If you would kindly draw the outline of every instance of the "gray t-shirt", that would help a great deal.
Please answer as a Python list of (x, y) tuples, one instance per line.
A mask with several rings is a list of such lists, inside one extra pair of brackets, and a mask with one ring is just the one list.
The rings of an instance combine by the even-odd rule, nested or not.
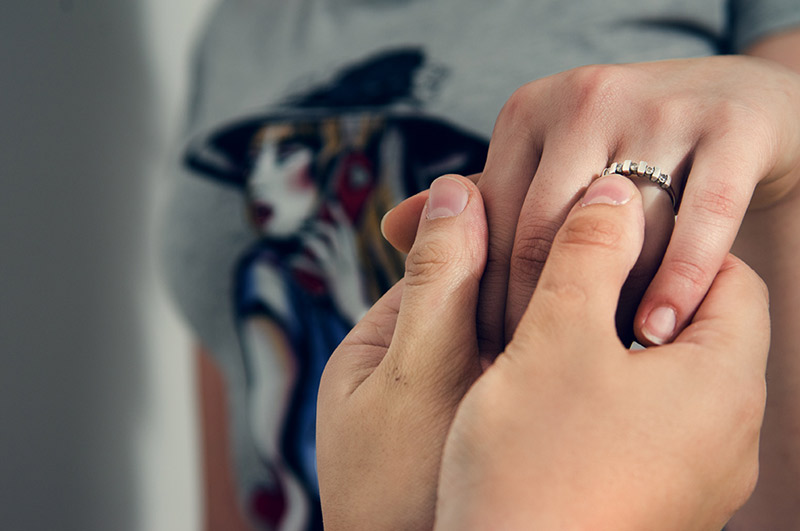
[[(367, 64), (373, 80), (385, 69), (406, 68), (398, 87), (389, 82), (374, 89), (395, 94), (382, 100), (366, 81), (348, 104), (348, 94), (336, 94), (337, 101), (351, 112), (361, 97), (372, 98), (372, 108), (437, 118), (451, 125), (456, 137), (488, 139), (501, 106), (515, 89), (529, 81), (585, 64), (634, 62), (740, 52), (766, 35), (800, 24), (799, 0), (494, 0), (225, 0), (214, 10), (196, 50), (192, 94), (186, 138), (211, 142), (240, 163), (233, 172), (230, 159), (214, 164), (220, 153), (206, 153), (199, 164), (186, 164), (186, 158), (177, 155), (174, 188), (165, 217), (163, 245), (166, 276), (175, 297), (201, 342), (211, 350), (227, 377), (232, 415), (237, 476), (243, 491), (264, 480), (263, 460), (252, 437), (252, 397), (248, 392), (247, 360), (238, 313), (241, 309), (235, 272), (241, 269), (242, 258), (263, 236), (248, 220), (247, 186), (235, 180), (247, 169), (252, 172), (256, 162), (242, 163), (253, 140), (245, 134), (249, 117), (278, 116), (283, 123), (307, 112), (325, 105), (337, 81), (359, 75)], [(383, 139), (377, 157), (386, 157), (393, 143)], [(314, 88), (328, 87), (325, 97), (315, 101)], [(231, 147), (242, 137), (249, 147)], [(228, 124), (225, 135), (212, 135)], [(410, 130), (401, 124), (401, 136)]]

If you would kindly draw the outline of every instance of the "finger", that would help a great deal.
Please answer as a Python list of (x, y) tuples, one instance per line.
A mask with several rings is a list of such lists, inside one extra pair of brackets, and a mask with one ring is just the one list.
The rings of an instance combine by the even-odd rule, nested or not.
[[(668, 164), (668, 168), (681, 168), (686, 151), (695, 145), (682, 138), (641, 135), (641, 124), (633, 124), (617, 117), (605, 120), (605, 129), (579, 123), (565, 129), (557, 128), (548, 132), (541, 160), (519, 216), (509, 267), (508, 293), (505, 317), (506, 337), (511, 337), (523, 313), (534, 290), (554, 237), (581, 190), (612, 160), (622, 162), (631, 154), (641, 157), (657, 156), (660, 163)], [(640, 258), (623, 290), (617, 318), (619, 337), (627, 344), (632, 343), (634, 315), (647, 286), (652, 279), (663, 256), (674, 221), (669, 196), (645, 178), (636, 176), (631, 177), (642, 193), (646, 224), (645, 241)]]
[[(404, 253), (408, 253), (413, 244), (418, 226), (418, 222), (428, 196), (428, 191), (426, 190), (404, 200), (385, 214), (381, 222), (381, 231), (385, 239), (397, 250)], [(465, 177), (476, 184), (479, 178), (480, 174), (473, 174)]]
[[(645, 218), (645, 235), (641, 253), (622, 290), (617, 311), (617, 330), (620, 338), (624, 344), (629, 345), (634, 341), (634, 319), (642, 298), (661, 263), (674, 227), (675, 217), (670, 194), (644, 176), (632, 171), (631, 178), (640, 190)], [(636, 138), (633, 144), (624, 143), (612, 159), (621, 162), (631, 158), (619, 155), (638, 154), (648, 160), (659, 160), (659, 168), (670, 175), (681, 175), (688, 162), (687, 152), (692, 150), (694, 143), (686, 138), (681, 138), (656, 136), (648, 137), (642, 146), (636, 131), (626, 131), (625, 138)], [(637, 162), (637, 171), (639, 165), (646, 166), (645, 161)], [(675, 182), (673, 186), (679, 190), (680, 183)]]
[(635, 315), (644, 294), (661, 263), (674, 226), (674, 213), (672, 203), (669, 196), (655, 184), (644, 179), (633, 179), (642, 197), (645, 225), (644, 242), (639, 256), (621, 291), (616, 317), (617, 331), (622, 342), (627, 346), (631, 345), (635, 338), (633, 327)]
[[(458, 389), (458, 397), (479, 372), (475, 324), (479, 284), (486, 260), (487, 230), (482, 200), (476, 186), (464, 177), (452, 175), (439, 178), (432, 184), (429, 197), (420, 220), (416, 239), (406, 261), (403, 294), (395, 331), (395, 337), (384, 361), (378, 369), (391, 381), (432, 389), (438, 394)], [(467, 373), (473, 378), (464, 378)]]
[(770, 339), (770, 324), (768, 294), (765, 284), (752, 269), (739, 259), (730, 254), (726, 257), (707, 294), (688, 327), (676, 337), (674, 344), (693, 344), (702, 346), (735, 364), (743, 364), (763, 377), (765, 371)]
[(517, 90), (505, 104), (498, 117), (491, 139), (485, 167), (478, 183), (485, 204), (487, 220), (491, 231), (486, 268), (481, 286), (481, 307), (478, 316), (478, 335), (482, 356), (492, 359), (505, 348), (505, 312), (509, 274), (509, 261), (514, 243), (517, 223), (528, 190), (538, 166), (543, 142), (541, 127), (542, 116), (537, 116), (542, 97), (538, 92), (538, 85), (530, 84)]
[(621, 288), (640, 253), (644, 232), (644, 221), (640, 194), (634, 184), (624, 176), (610, 175), (596, 179), (588, 188), (580, 203), (573, 208), (556, 236), (532, 299), (515, 333), (513, 343), (520, 344), (577, 341), (594, 343), (612, 338), (616, 341), (615, 314)]
[[(590, 182), (603, 168), (609, 156), (605, 149), (586, 149), (586, 135), (579, 139), (574, 135), (562, 135), (548, 140), (535, 176), (526, 195), (517, 223), (513, 247), (509, 261), (508, 291), (505, 312), (505, 338), (511, 338), (537, 284), (555, 236), (570, 210)], [(582, 150), (582, 157), (569, 156)], [(581, 150), (579, 142), (585, 147)]]
[(416, 235), (421, 213), (428, 198), (428, 189), (404, 200), (384, 215), (381, 222), (381, 231), (385, 239), (397, 250), (404, 253), (408, 253), (413, 245)]
[(731, 247), (749, 203), (757, 178), (761, 171), (757, 157), (736, 157), (731, 154), (746, 152), (741, 147), (729, 142), (713, 142), (714, 147), (706, 149), (698, 147), (685, 187), (673, 234), (661, 265), (643, 298), (636, 317), (635, 328), (639, 339), (646, 345), (658, 345), (672, 340), (678, 332), (686, 326), (703, 298)]

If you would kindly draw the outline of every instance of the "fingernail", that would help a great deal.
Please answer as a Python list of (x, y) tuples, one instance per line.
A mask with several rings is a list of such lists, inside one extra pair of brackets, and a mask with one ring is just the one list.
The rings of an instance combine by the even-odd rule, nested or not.
[(650, 312), (643, 326), (642, 331), (643, 335), (651, 342), (656, 345), (662, 345), (673, 335), (676, 324), (676, 312), (670, 307), (663, 306), (657, 308)]
[(455, 216), (461, 213), (464, 209), (468, 201), (469, 191), (460, 181), (450, 177), (445, 176), (437, 178), (431, 185), (427, 205), (427, 219), (432, 219)]
[(585, 206), (593, 204), (624, 205), (634, 196), (635, 185), (627, 178), (623, 176), (613, 174), (607, 176), (601, 177), (593, 181), (589, 186), (581, 202), (581, 206)]
[(388, 216), (392, 211), (394, 209), (391, 209), (385, 213), (381, 220), (380, 225), (380, 232), (384, 239), (387, 239), (385, 234), (384, 227), (385, 222)]

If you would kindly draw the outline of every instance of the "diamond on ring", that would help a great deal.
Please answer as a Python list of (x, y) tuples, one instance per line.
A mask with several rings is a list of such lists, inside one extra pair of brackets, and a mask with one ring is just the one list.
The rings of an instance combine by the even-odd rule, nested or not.
[(644, 161), (635, 162), (629, 159), (621, 163), (617, 162), (613, 162), (601, 172), (602, 177), (611, 174), (618, 174), (631, 178), (635, 176), (645, 178), (657, 185), (668, 194), (673, 206), (673, 210), (677, 212), (677, 197), (675, 191), (672, 186), (672, 180), (670, 175), (661, 171), (659, 167), (650, 165)]

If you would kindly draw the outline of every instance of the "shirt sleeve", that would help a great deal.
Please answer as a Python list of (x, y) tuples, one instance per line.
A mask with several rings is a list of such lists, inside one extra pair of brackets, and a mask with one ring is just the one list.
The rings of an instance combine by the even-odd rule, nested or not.
[(729, 0), (730, 26), (730, 41), (733, 52), (738, 53), (744, 51), (758, 40), (771, 34), (796, 28), (800, 28), (800, 0)]

